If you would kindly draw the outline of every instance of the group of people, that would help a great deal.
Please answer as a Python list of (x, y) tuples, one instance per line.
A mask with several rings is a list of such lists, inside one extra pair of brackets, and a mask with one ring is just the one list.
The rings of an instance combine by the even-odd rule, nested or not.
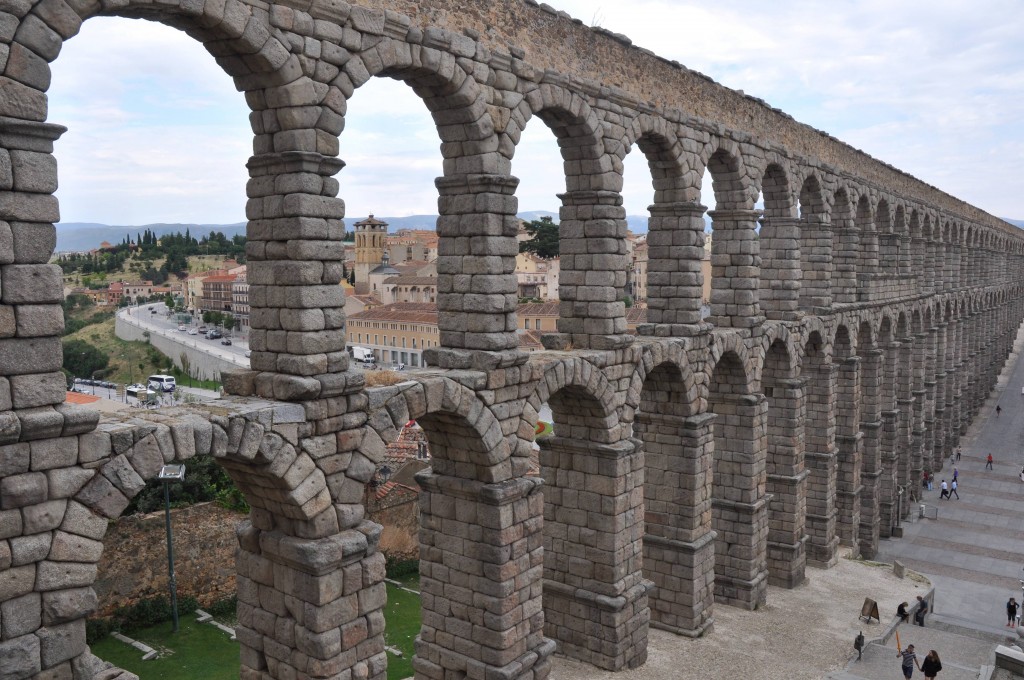
[[(923, 661), (919, 661), (913, 644), (909, 644), (904, 650), (897, 649), (897, 656), (902, 658), (901, 668), (906, 679), (910, 680), (915, 666), (924, 673), (925, 678), (934, 679), (942, 668), (938, 653), (934, 650), (930, 650)], [(929, 602), (920, 594), (917, 598), (917, 608), (914, 614), (914, 624), (924, 627), (925, 616), (929, 609)], [(910, 615), (908, 610), (909, 604), (903, 601), (897, 608), (897, 616), (904, 622), (908, 622)]]

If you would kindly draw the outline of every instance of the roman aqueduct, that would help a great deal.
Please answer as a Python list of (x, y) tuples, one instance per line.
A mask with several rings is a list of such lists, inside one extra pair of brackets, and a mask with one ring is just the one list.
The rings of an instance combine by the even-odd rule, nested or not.
[[(1020, 324), (1024, 240), (1015, 228), (746, 96), (629, 44), (629, 40), (524, 0), (384, 0), (365, 7), (332, 0), (0, 0), (0, 678), (116, 678), (89, 654), (84, 632), (105, 528), (163, 462), (209, 453), (219, 457), (254, 509), (238, 535), (239, 634), (242, 678), (384, 678), (383, 557), (377, 549), (379, 527), (364, 519), (361, 497), (386, 444), (411, 417), (426, 429), (434, 462), (420, 480), (423, 619), (414, 665), (420, 678), (544, 678), (555, 651), (612, 670), (644, 663), (650, 625), (686, 636), (712, 634), (715, 606), (755, 608), (776, 589), (800, 584), (808, 567), (829, 568), (842, 544), (870, 557), (907, 509), (923, 471), (939, 469), (995, 383)], [(57, 166), (52, 145), (65, 129), (48, 120), (49, 65), (86, 20), (107, 14), (170, 24), (200, 41), (245, 95), (254, 137), (247, 205), (252, 367), (225, 378), (231, 396), (212, 407), (100, 422), (98, 414), (64, 403), (60, 269), (48, 263), (55, 245)], [(369, 389), (345, 354), (341, 242), (345, 204), (337, 195), (347, 99), (374, 76), (403, 80), (420, 96), (436, 123), (445, 167), (438, 188), (440, 348), (401, 385)], [(516, 349), (516, 180), (509, 171), (520, 133), (535, 116), (553, 131), (563, 157), (561, 316), (542, 353)], [(626, 224), (621, 199), (623, 157), (637, 146), (652, 173), (648, 324), (625, 333)], [(712, 314), (702, 320), (700, 261), (705, 226), (699, 188), (706, 168), (715, 185)], [(541, 444), (541, 478), (526, 474), (538, 407), (552, 407), (556, 433)]]

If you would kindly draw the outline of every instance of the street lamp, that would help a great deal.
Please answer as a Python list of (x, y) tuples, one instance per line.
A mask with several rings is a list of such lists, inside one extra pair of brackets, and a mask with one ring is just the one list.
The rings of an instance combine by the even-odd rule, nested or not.
[(178, 633), (179, 625), (176, 592), (176, 583), (174, 569), (172, 532), (171, 527), (169, 493), (169, 482), (174, 481), (182, 482), (185, 475), (185, 464), (179, 464), (163, 465), (158, 475), (158, 480), (163, 481), (165, 494), (165, 514), (169, 580), (170, 603), (172, 614), (173, 632)]

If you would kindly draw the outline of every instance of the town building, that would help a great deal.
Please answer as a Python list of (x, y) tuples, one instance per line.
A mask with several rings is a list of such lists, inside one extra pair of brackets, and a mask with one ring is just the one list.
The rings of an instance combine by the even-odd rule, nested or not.
[(236, 274), (236, 278), (232, 283), (232, 313), (238, 324), (238, 328), (248, 328), (250, 324), (249, 285), (247, 282), (247, 273), (243, 265), (240, 272)]
[(437, 323), (438, 312), (436, 304), (416, 303), (400, 303), (375, 307), (347, 318), (348, 345), (371, 348), (379, 364), (390, 365), (404, 364), (410, 367), (424, 366), (422, 350), (439, 346), (439, 333)]
[(518, 294), (521, 299), (526, 298), (544, 301), (553, 301), (558, 300), (558, 281), (560, 269), (560, 261), (559, 257), (551, 258), (543, 258), (529, 252), (522, 252), (517, 255), (515, 273), (517, 278)]
[(211, 276), (207, 276), (202, 279), (202, 306), (196, 309), (200, 311), (233, 312), (233, 284), (238, 276), (230, 274), (217, 274)]
[(354, 224), (355, 238), (355, 254), (354, 281), (357, 291), (361, 293), (367, 292), (368, 288), (367, 283), (370, 272), (381, 264), (384, 253), (388, 223), (375, 219), (372, 214), (366, 219)]

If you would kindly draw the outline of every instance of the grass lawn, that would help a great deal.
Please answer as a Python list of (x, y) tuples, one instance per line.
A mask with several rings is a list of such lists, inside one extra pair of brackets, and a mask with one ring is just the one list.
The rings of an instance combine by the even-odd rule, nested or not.
[(141, 652), (109, 636), (93, 645), (92, 652), (97, 656), (139, 676), (140, 680), (192, 680), (196, 678), (207, 680), (236, 680), (239, 676), (239, 645), (225, 633), (211, 625), (197, 623), (190, 617), (182, 617), (178, 634), (172, 635), (170, 622), (135, 632), (130, 636), (147, 644), (160, 652), (159, 658), (143, 662)]
[[(190, 616), (180, 619), (180, 629), (178, 635), (171, 635), (171, 622), (138, 631), (129, 636), (145, 643), (162, 653), (160, 658), (147, 661), (141, 659), (141, 653), (128, 645), (108, 636), (90, 647), (95, 655), (139, 676), (140, 680), (236, 680), (239, 676), (239, 646), (220, 630), (208, 624), (198, 624)], [(421, 617), (419, 596), (394, 587), (388, 584), (388, 601), (385, 609), (386, 627), (385, 637), (387, 645), (400, 649), (404, 654), (400, 658), (388, 652), (388, 680), (402, 680), (413, 676), (412, 659), (415, 637), (419, 633)]]
[(414, 641), (419, 632), (421, 619), (420, 604), (420, 597), (387, 584), (388, 600), (385, 611), (386, 626), (385, 637), (387, 645), (400, 649), (403, 653), (402, 659), (388, 652), (388, 680), (400, 680), (413, 676), (412, 659), (414, 648)]

